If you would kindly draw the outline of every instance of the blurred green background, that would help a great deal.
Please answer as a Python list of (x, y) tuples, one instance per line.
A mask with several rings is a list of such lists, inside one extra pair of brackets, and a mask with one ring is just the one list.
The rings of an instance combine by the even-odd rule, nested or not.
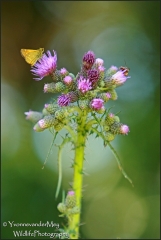
[[(104, 148), (101, 140), (90, 137), (87, 143), (85, 169), (88, 175), (84, 176), (84, 188), (82, 204), (82, 224), (80, 234), (80, 239), (117, 239), (160, 239), (160, 204), (159, 125), (159, 92), (160, 84), (159, 77), (160, 23), (159, 18), (160, 1), (154, 1), (65, 1), (1, 1), (1, 22), (2, 26), (1, 49), (1, 135), (2, 144), (1, 153), (2, 197), (1, 204), (2, 214), (1, 239), (14, 239), (13, 230), (38, 230), (42, 232), (59, 232), (54, 228), (37, 227), (33, 228), (10, 227), (8, 221), (19, 223), (35, 223), (51, 221), (59, 223), (62, 228), (64, 222), (63, 218), (58, 218), (57, 204), (62, 200), (62, 195), (55, 201), (55, 193), (58, 175), (57, 162), (57, 147), (54, 146), (44, 170), (42, 167), (52, 140), (52, 135), (47, 130), (41, 133), (34, 133), (32, 124), (25, 119), (24, 112), (30, 110), (41, 111), (45, 103), (48, 103), (53, 95), (43, 93), (43, 84), (52, 81), (47, 77), (38, 82), (34, 81), (29, 66), (20, 55), (20, 48), (35, 49), (43, 47), (47, 50), (55, 50), (58, 55), (58, 69), (64, 67), (75, 74), (79, 71), (83, 54), (89, 50), (95, 51), (96, 57), (103, 58), (107, 69), (112, 65), (121, 66), (127, 65), (130, 69), (130, 79), (123, 86), (118, 89), (118, 101), (108, 102), (107, 107), (114, 106), (112, 111), (115, 113), (121, 110), (120, 121), (130, 126), (130, 132), (128, 136), (118, 136), (112, 143), (119, 155), (126, 171), (133, 180), (135, 186), (134, 189), (122, 175), (109, 148)], [(62, 189), (67, 191), (70, 187), (69, 183), (72, 181), (72, 171), (70, 167), (73, 156), (70, 144), (64, 148), (63, 161), (63, 178)], [(2, 222), (7, 222), (8, 226), (4, 227)], [(39, 237), (39, 239), (49, 239), (49, 237)], [(58, 144), (62, 137), (58, 137)], [(34, 237), (27, 237), (27, 239), (34, 239)], [(62, 130), (59, 135), (64, 135)]]

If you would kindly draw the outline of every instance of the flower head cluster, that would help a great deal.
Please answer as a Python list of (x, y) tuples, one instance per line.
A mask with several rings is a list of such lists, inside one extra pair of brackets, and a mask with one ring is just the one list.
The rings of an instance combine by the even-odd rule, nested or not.
[[(56, 103), (45, 104), (45, 107), (41, 113), (31, 111), (26, 113), (28, 119), (34, 122), (36, 118), (37, 123), (34, 129), (37, 131), (43, 130), (49, 127), (54, 126), (55, 129), (62, 129), (64, 122), (59, 122), (60, 119), (56, 113), (60, 109), (68, 109), (68, 113), (74, 106), (78, 106), (82, 112), (85, 111), (89, 113), (94, 112), (101, 114), (105, 112), (105, 103), (112, 100), (116, 100), (118, 97), (116, 92), (116, 88), (124, 84), (128, 78), (129, 69), (125, 67), (117, 67), (113, 65), (106, 71), (104, 64), (104, 60), (100, 58), (96, 58), (94, 52), (91, 50), (85, 53), (82, 59), (82, 65), (80, 71), (76, 76), (72, 73), (68, 72), (66, 68), (57, 69), (57, 54), (53, 49), (54, 56), (51, 55), (50, 51), (43, 55), (32, 68), (31, 72), (35, 75), (39, 77), (35, 80), (40, 80), (49, 75), (52, 77), (52, 82), (44, 84), (44, 93), (60, 93), (57, 99)], [(104, 123), (104, 127), (106, 134), (106, 138), (110, 141), (114, 139), (113, 135), (120, 134), (127, 135), (129, 129), (127, 125), (115, 123), (116, 119), (115, 115), (111, 113), (107, 116), (105, 116)]]

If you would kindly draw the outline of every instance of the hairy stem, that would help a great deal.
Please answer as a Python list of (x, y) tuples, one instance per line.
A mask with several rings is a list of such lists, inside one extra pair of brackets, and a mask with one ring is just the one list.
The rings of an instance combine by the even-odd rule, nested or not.
[(74, 190), (76, 198), (76, 205), (80, 210), (80, 212), (76, 214), (73, 215), (69, 223), (69, 229), (70, 239), (78, 239), (79, 235), (80, 216), (81, 208), (82, 193), (83, 173), (83, 169), (84, 153), (86, 137), (85, 127), (87, 115), (84, 111), (78, 120), (77, 139), (75, 143), (75, 150), (74, 169), (73, 189)]

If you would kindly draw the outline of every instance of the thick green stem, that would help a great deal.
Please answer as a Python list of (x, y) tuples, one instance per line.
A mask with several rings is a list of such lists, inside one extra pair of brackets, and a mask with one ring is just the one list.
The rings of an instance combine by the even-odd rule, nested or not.
[(81, 210), (82, 191), (83, 177), (83, 171), (84, 153), (86, 137), (85, 127), (86, 121), (86, 115), (84, 112), (84, 115), (79, 119), (77, 133), (77, 139), (75, 145), (75, 150), (74, 169), (73, 189), (74, 190), (76, 198), (76, 205), (80, 210), (80, 212), (76, 214), (73, 215), (69, 223), (69, 229), (70, 239), (78, 239), (79, 235), (80, 216)]

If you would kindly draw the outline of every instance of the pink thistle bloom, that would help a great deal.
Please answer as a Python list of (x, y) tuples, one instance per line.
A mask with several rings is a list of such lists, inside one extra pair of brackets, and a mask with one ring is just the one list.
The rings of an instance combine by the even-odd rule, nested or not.
[(99, 110), (103, 108), (104, 106), (103, 105), (104, 101), (102, 99), (98, 98), (97, 99), (93, 99), (91, 103), (92, 108), (95, 110)]
[(108, 92), (105, 94), (108, 99), (112, 98), (111, 97), (111, 94)]
[(93, 51), (88, 51), (88, 52), (84, 54), (83, 59), (83, 65), (86, 70), (91, 69), (91, 68), (93, 65), (95, 61), (95, 55)]
[(127, 135), (129, 131), (129, 127), (126, 125), (122, 125), (120, 128), (120, 133), (124, 135)]
[(99, 66), (98, 69), (99, 72), (104, 72), (105, 71), (105, 67), (103, 66)]
[(73, 80), (71, 76), (66, 76), (63, 80), (63, 81), (66, 85), (70, 85), (71, 84)]
[(62, 95), (58, 97), (58, 101), (57, 102), (59, 106), (63, 107), (64, 106), (68, 106), (71, 101), (70, 96), (69, 94), (62, 94)]
[(66, 195), (74, 196), (75, 194), (75, 192), (73, 191), (68, 191), (68, 194)]
[(55, 51), (53, 49), (54, 55), (53, 57), (50, 52), (51, 51), (47, 51), (47, 54), (43, 54), (42, 58), (36, 62), (36, 64), (32, 67), (31, 71), (33, 74), (34, 75), (40, 77), (38, 78), (34, 78), (34, 79), (39, 81), (40, 80), (46, 76), (51, 74), (56, 70), (57, 64), (57, 55)]
[(66, 76), (64, 75), (68, 74), (68, 72), (66, 68), (62, 68), (60, 71), (60, 74)]
[(85, 93), (91, 89), (92, 89), (91, 82), (90, 83), (89, 79), (83, 78), (83, 77), (82, 75), (78, 81), (78, 89), (83, 93)]
[(118, 67), (117, 67), (113, 65), (112, 65), (109, 70), (113, 72), (114, 70), (115, 72), (118, 71)]
[(116, 84), (116, 86), (119, 86), (123, 84), (127, 79), (127, 78), (131, 78), (124, 75), (124, 71), (120, 70), (118, 71), (113, 75), (112, 75), (111, 79), (114, 84)]
[(99, 58), (98, 57), (95, 61), (96, 66), (103, 66), (104, 62), (103, 59)]

